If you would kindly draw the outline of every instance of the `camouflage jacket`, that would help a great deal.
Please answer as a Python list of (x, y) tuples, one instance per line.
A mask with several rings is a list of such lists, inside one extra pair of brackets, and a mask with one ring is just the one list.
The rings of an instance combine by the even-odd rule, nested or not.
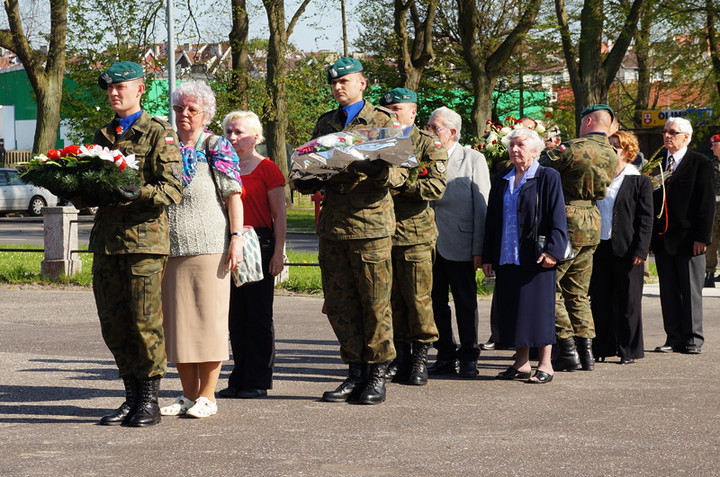
[(590, 134), (579, 138), (573, 139), (546, 154), (549, 158), (542, 165), (556, 169), (560, 173), (563, 192), (566, 203), (567, 231), (572, 245), (577, 247), (595, 245), (600, 242), (600, 214), (595, 202), (605, 197), (606, 189), (614, 177), (617, 164), (617, 159), (615, 151), (604, 134)]
[[(384, 163), (380, 175), (369, 177), (350, 166), (332, 177), (324, 183), (325, 192), (316, 230), (321, 237), (343, 240), (390, 237), (396, 228), (392, 200), (389, 189), (402, 185), (408, 177), (407, 170)], [(313, 138), (345, 130), (369, 128), (384, 128), (400, 127), (392, 112), (382, 107), (377, 107), (366, 101), (360, 113), (345, 127), (341, 108), (322, 115), (318, 120), (313, 133)], [(297, 179), (293, 184), (301, 193), (310, 193), (319, 187), (315, 184), (308, 185)]]
[(433, 209), (429, 207), (429, 201), (442, 199), (446, 186), (446, 174), (447, 150), (434, 135), (421, 130), (417, 127), (413, 127), (410, 134), (415, 154), (419, 164), (415, 170), (411, 171), (409, 179), (399, 188), (391, 191), (393, 196), (396, 222), (396, 227), (392, 245), (412, 245), (429, 242), (437, 238), (437, 228), (435, 222)]
[(139, 164), (138, 172), (143, 182), (140, 198), (129, 203), (102, 206), (98, 209), (90, 238), (89, 249), (95, 253), (108, 254), (142, 253), (153, 254), (169, 254), (169, 232), (166, 206), (180, 202), (182, 195), (181, 175), (182, 171), (182, 161), (177, 137), (168, 123), (143, 112), (137, 120), (121, 137), (117, 137), (114, 123), (109, 123), (95, 133), (93, 143), (120, 151), (125, 155), (134, 154)]

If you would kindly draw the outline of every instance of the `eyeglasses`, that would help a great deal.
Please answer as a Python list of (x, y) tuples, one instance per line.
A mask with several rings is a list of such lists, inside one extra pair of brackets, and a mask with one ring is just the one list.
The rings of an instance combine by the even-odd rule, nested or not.
[(187, 115), (190, 117), (194, 117), (203, 112), (205, 112), (203, 110), (199, 110), (194, 107), (190, 106), (186, 106), (174, 105), (172, 107), (173, 111), (177, 114), (181, 114), (185, 111), (187, 110)]
[(433, 132), (433, 133), (437, 134), (437, 132), (444, 130), (448, 130), (448, 128), (435, 126), (436, 125), (431, 125), (427, 124), (429, 125), (425, 125), (424, 129), (427, 131)]
[(663, 129), (662, 134), (672, 135), (670, 136), (676, 136), (680, 134), (687, 134), (687, 133), (679, 131), (669, 130), (664, 130)]

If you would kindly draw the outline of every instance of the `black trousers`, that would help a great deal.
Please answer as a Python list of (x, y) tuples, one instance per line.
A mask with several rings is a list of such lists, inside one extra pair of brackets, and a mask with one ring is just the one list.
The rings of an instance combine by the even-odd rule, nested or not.
[[(445, 260), (438, 252), (433, 267), (433, 282), (432, 297), (434, 317), (440, 338), (433, 344), (438, 351), (437, 360), (451, 360), (456, 358), (462, 361), (476, 361), (480, 353), (478, 342), (478, 331), (477, 286), (475, 279), (475, 272), (472, 261), (462, 262)], [(449, 304), (449, 289), (454, 299), (458, 332), (460, 340), (459, 350), (452, 332), (451, 312)]]
[(229, 328), (234, 367), (229, 378), (229, 387), (237, 389), (271, 389), (275, 352), (275, 341), (273, 317), (274, 285), (274, 278), (269, 272), (269, 263), (274, 251), (274, 238), (271, 230), (266, 228), (256, 228), (261, 247), (264, 277), (262, 281), (237, 287), (231, 282), (231, 293), (229, 315)]
[(593, 342), (593, 351), (596, 357), (619, 356), (626, 359), (638, 359), (644, 357), (644, 345), (642, 325), (642, 293), (644, 281), (644, 264), (632, 266), (632, 258), (618, 257), (613, 255), (610, 240), (602, 240), (593, 255), (593, 271), (590, 284), (590, 295), (592, 312), (595, 325), (596, 336)]

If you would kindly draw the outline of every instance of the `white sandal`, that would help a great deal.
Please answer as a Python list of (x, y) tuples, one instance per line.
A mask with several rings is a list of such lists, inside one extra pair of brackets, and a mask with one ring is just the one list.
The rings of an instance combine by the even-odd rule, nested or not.
[(185, 415), (188, 410), (194, 405), (194, 402), (184, 396), (179, 396), (172, 405), (166, 406), (161, 408), (160, 411), (161, 415), (166, 416), (172, 416)]
[(201, 396), (196, 400), (194, 405), (189, 409), (187, 411), (185, 415), (198, 418), (205, 418), (213, 415), (217, 413), (218, 408), (216, 402), (211, 402), (208, 398)]

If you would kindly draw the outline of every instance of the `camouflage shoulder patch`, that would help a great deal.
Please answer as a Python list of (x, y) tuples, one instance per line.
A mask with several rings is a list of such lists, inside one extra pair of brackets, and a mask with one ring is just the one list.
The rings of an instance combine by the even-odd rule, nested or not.
[(165, 129), (171, 129), (172, 131), (172, 127), (169, 122), (164, 120), (160, 118), (155, 116), (151, 116), (151, 119), (160, 124)]

